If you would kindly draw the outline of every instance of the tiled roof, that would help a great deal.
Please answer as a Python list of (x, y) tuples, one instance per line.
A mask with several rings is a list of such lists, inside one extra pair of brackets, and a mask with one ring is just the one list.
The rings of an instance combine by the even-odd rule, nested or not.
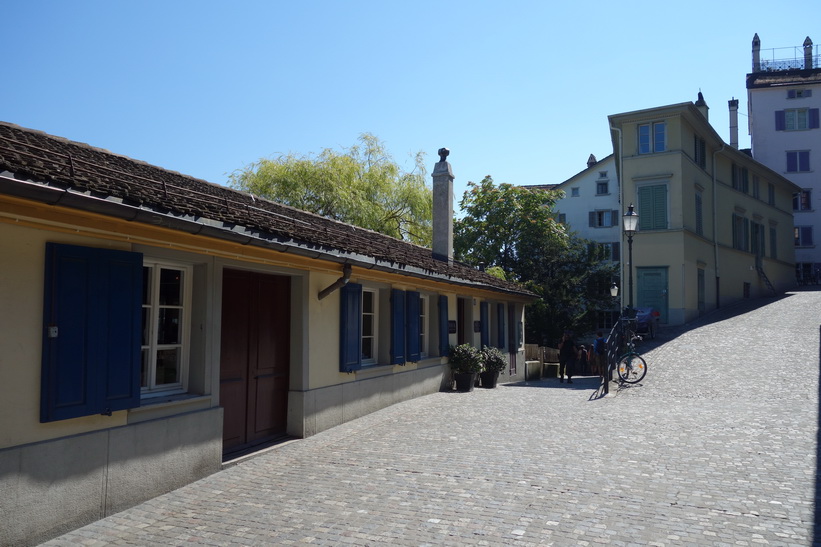
[(433, 278), (452, 283), (529, 296), (534, 295), (517, 284), (501, 280), (458, 262), (447, 263), (433, 258), (431, 250), (375, 232), (336, 221), (109, 152), (105, 150), (0, 121), (0, 175), (7, 171), (0, 187), (0, 192), (15, 193), (18, 187), (31, 186), (66, 191), (75, 197), (98, 203), (102, 200), (113, 207), (156, 213), (173, 223), (193, 223), (218, 229), (208, 232), (217, 237), (231, 237), (238, 233), (254, 236), (257, 244), (274, 248), (309, 252), (321, 259), (352, 263), (413, 276)]
[(782, 71), (760, 72), (752, 73), (747, 75), (746, 87), (750, 89), (754, 88), (784, 85), (812, 85), (821, 83), (821, 69), (814, 69), (812, 70), (792, 70)]

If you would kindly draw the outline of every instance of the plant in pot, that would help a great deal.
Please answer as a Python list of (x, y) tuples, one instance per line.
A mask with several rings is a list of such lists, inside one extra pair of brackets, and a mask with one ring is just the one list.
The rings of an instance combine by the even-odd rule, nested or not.
[(507, 367), (507, 363), (502, 352), (497, 348), (488, 346), (484, 346), (480, 351), (480, 356), (483, 370), (480, 374), (482, 386), (486, 388), (495, 388), (500, 373)]
[(456, 346), (451, 346), (449, 352), (449, 363), (454, 373), (454, 377), (457, 391), (465, 392), (472, 391), (474, 385), (478, 374), (482, 371), (482, 363), (479, 351), (474, 347), (468, 344), (463, 344)]

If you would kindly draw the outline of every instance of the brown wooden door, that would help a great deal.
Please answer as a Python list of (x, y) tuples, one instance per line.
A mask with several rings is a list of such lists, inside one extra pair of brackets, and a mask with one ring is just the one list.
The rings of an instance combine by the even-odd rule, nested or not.
[(290, 278), (244, 271), (225, 269), (223, 275), (222, 318), (220, 379), (220, 403), (224, 410), (223, 451), (230, 452), (284, 434), (287, 426), (287, 400), (289, 384), (290, 340)]

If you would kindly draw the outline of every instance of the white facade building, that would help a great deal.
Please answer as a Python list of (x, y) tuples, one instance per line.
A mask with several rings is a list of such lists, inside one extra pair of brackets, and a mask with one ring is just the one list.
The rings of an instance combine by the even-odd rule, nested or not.
[(613, 154), (599, 161), (591, 154), (588, 160), (587, 168), (560, 184), (539, 186), (543, 188), (564, 191), (565, 196), (557, 201), (555, 208), (559, 215), (559, 221), (567, 226), (580, 237), (600, 244), (608, 248), (611, 260), (618, 262), (620, 258), (620, 243), (621, 239), (620, 218), (622, 213), (619, 201), (619, 185)]
[(752, 44), (753, 65), (751, 73), (747, 75), (746, 85), (748, 93), (749, 130), (751, 136), (752, 152), (755, 159), (795, 183), (801, 190), (793, 198), (796, 274), (798, 282), (804, 284), (821, 282), (821, 181), (821, 128), (818, 123), (821, 109), (821, 57), (808, 36), (801, 47), (775, 49), (762, 53), (757, 33)]

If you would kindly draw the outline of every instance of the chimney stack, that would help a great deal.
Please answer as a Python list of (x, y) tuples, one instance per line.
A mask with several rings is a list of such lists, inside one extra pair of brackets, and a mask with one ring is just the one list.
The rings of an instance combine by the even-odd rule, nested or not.
[(441, 148), (438, 152), (441, 160), (435, 164), (432, 175), (433, 181), (433, 222), (432, 226), (433, 232), (433, 257), (438, 260), (451, 262), (453, 258), (453, 184), (454, 178), (450, 164), (446, 161), (450, 151), (446, 148)]
[(808, 35), (803, 43), (804, 53), (804, 69), (809, 70), (813, 69), (813, 61), (812, 48), (813, 44)]
[(738, 150), (738, 107), (739, 101), (734, 98), (728, 101), (729, 111), (730, 135), (730, 146)]
[(705, 119), (709, 121), (709, 109), (701, 91), (698, 91), (698, 98), (695, 105), (705, 118)]
[(590, 168), (594, 166), (597, 162), (597, 161), (596, 157), (592, 154), (591, 153), (587, 161), (587, 167)]
[(761, 43), (757, 33), (754, 36), (752, 43), (752, 53), (753, 61), (752, 72), (756, 73), (761, 71), (760, 54), (760, 47)]

